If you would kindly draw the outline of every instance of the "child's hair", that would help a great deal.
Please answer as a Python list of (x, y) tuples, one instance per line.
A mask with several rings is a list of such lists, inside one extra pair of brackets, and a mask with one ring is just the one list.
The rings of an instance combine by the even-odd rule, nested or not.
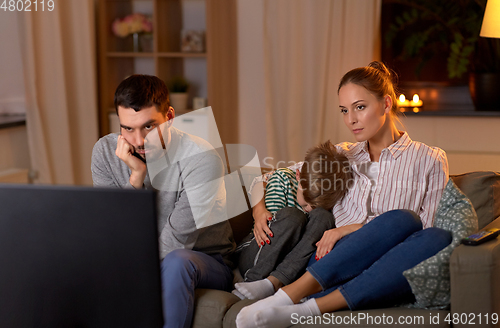
[(348, 159), (343, 155), (338, 153), (334, 145), (329, 141), (311, 148), (307, 151), (303, 165), (300, 172), (300, 183), (303, 190), (304, 200), (314, 208), (319, 207), (323, 208), (327, 210), (331, 210), (337, 202), (341, 200), (347, 192), (348, 184), (352, 179), (352, 174)]
[(389, 70), (382, 62), (374, 61), (367, 65), (369, 66), (356, 68), (346, 73), (341, 80), (339, 84), (338, 93), (345, 84), (352, 83), (363, 87), (376, 96), (380, 101), (387, 95), (391, 96), (392, 102), (391, 114), (395, 118), (401, 114), (397, 105), (396, 94), (397, 75)]

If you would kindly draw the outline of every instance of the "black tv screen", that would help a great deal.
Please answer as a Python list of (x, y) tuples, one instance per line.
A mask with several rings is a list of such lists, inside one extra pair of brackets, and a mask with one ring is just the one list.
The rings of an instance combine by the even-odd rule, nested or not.
[(107, 327), (162, 327), (161, 289), (155, 194), (151, 191), (76, 187), (19, 185), (0, 185), (0, 327)]

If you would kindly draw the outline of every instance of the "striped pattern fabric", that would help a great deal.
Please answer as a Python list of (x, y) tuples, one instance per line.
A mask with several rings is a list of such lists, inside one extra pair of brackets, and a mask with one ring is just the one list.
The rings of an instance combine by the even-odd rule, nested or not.
[(265, 205), (267, 210), (274, 215), (279, 210), (285, 207), (295, 207), (302, 210), (302, 208), (297, 201), (297, 191), (298, 183), (294, 171), (288, 168), (282, 168), (274, 171), (267, 181), (265, 199)]
[[(445, 152), (438, 147), (431, 147), (419, 142), (412, 141), (406, 131), (397, 142), (382, 150), (379, 162), (380, 168), (375, 188), (369, 205), (373, 215), (368, 215), (367, 203), (370, 193), (371, 184), (369, 178), (360, 172), (360, 167), (370, 161), (370, 157), (366, 141), (357, 143), (342, 143), (336, 145), (337, 150), (342, 153), (348, 158), (351, 165), (354, 180), (348, 186), (349, 190), (341, 202), (336, 204), (333, 211), (337, 227), (353, 224), (369, 222), (378, 215), (394, 209), (405, 209), (412, 210), (420, 216), (424, 228), (432, 227), (436, 210), (448, 180), (448, 164)], [(293, 170), (301, 168), (302, 163), (297, 163), (289, 168)], [(259, 181), (266, 180), (267, 176), (262, 176)]]

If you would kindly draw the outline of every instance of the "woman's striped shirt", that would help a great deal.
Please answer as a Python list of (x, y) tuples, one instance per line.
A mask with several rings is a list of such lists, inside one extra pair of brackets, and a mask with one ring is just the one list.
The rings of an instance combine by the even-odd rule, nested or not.
[[(371, 180), (362, 172), (362, 165), (366, 165), (370, 160), (367, 141), (356, 143), (342, 143), (336, 145), (337, 150), (345, 155), (349, 160), (353, 174), (353, 181), (347, 185), (349, 190), (341, 202), (336, 204), (333, 211), (337, 227), (358, 223), (367, 223), (377, 216), (391, 210), (398, 209), (407, 209), (416, 212), (420, 217), (424, 228), (432, 227), (436, 210), (449, 177), (447, 156), (444, 151), (436, 147), (431, 147), (419, 142), (412, 141), (406, 132), (400, 137), (400, 139), (388, 147), (382, 150), (379, 160), (379, 172), (370, 202), (367, 206), (371, 190)], [(254, 183), (268, 180), (269, 174), (254, 179)], [(290, 167), (291, 170), (301, 169), (302, 163), (298, 163)], [(368, 214), (368, 206), (373, 214)]]

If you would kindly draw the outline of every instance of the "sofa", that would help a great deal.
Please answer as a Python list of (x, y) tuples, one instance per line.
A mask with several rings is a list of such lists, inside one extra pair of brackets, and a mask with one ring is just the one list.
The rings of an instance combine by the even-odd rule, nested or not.
[[(500, 237), (478, 246), (459, 245), (453, 252), (450, 261), (451, 287), (451, 305), (449, 310), (430, 310), (399, 307), (360, 311), (339, 311), (322, 317), (322, 321), (312, 322), (298, 322), (292, 327), (376, 327), (391, 327), (403, 324), (407, 327), (459, 327), (473, 325), (479, 327), (500, 327), (500, 256)], [(500, 173), (492, 172), (471, 172), (463, 174), (450, 176), (458, 187), (468, 196), (478, 216), (478, 229), (500, 228)], [(230, 292), (206, 289), (196, 289), (195, 312), (192, 327), (200, 327), (215, 328), (220, 327), (229, 328), (236, 327), (235, 320), (240, 309), (254, 302), (250, 300), (241, 300)], [(250, 209), (230, 220), (237, 243), (252, 230), (253, 220)]]

